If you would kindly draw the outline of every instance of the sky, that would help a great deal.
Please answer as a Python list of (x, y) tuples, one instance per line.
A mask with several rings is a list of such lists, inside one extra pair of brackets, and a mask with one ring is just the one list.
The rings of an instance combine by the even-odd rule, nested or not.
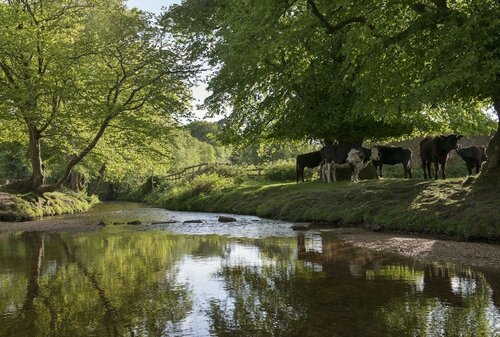
[(127, 3), (129, 7), (136, 7), (141, 9), (147, 11), (155, 13), (160, 13), (160, 12), (163, 6), (164, 7), (168, 8), (170, 5), (174, 4), (178, 4), (182, 1), (178, 0), (128, 0)]
[[(162, 11), (162, 8), (167, 8), (173, 4), (180, 4), (182, 0), (127, 0), (127, 7), (136, 7), (142, 10), (158, 14)], [(193, 103), (194, 111), (197, 118), (203, 118), (206, 111), (197, 109), (196, 106), (203, 103), (203, 101), (209, 94), (206, 90), (206, 85), (202, 83), (192, 89), (195, 101)]]

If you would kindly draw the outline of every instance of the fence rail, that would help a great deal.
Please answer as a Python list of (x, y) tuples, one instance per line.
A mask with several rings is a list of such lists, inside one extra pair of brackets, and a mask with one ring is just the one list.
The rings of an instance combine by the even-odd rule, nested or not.
[(251, 166), (245, 167), (245, 165), (237, 165), (229, 163), (202, 163), (200, 164), (186, 167), (181, 170), (177, 172), (166, 175), (160, 178), (171, 181), (176, 181), (180, 180), (186, 176), (190, 174), (194, 174), (195, 172), (199, 171), (204, 168), (212, 166), (216, 167), (219, 166), (230, 166), (241, 167), (246, 172), (248, 176), (253, 177), (258, 177), (262, 176), (263, 168), (259, 167)]

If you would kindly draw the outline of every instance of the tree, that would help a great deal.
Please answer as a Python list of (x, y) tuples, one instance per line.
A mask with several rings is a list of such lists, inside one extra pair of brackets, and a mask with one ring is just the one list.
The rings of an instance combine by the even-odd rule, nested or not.
[[(384, 13), (385, 2), (337, 2), (312, 0), (256, 3), (249, 1), (232, 2), (224, 0), (205, 2), (187, 0), (164, 15), (163, 24), (181, 35), (195, 58), (206, 58), (216, 69), (208, 87), (214, 92), (205, 102), (212, 113), (229, 114), (224, 125), (225, 141), (238, 142), (260, 139), (320, 139), (329, 138), (358, 144), (365, 138), (378, 139), (427, 132), (437, 132), (448, 126), (436, 123), (436, 118), (447, 115), (444, 110), (420, 105), (406, 105), (399, 102), (390, 105), (386, 104), (390, 97), (379, 95), (379, 88), (375, 82), (366, 83), (365, 63), (370, 60), (370, 40), (386, 40), (380, 36), (377, 25), (391, 20), (390, 16)], [(476, 109), (462, 110), (469, 119), (483, 114)], [(394, 32), (398, 27), (388, 27)]]
[[(364, 81), (358, 84), (364, 89), (368, 83), (381, 89), (378, 98), (386, 100), (386, 104), (413, 107), (412, 110), (425, 112), (426, 108), (447, 108), (447, 123), (460, 118), (470, 123), (487, 124), (483, 114), (476, 113), (477, 107), (484, 109), (493, 106), (499, 124), (500, 121), (500, 4), (494, 0), (478, 1), (460, 1), (434, 0), (421, 2), (409, 1), (391, 1), (385, 5), (374, 3), (377, 14), (369, 20), (377, 26), (377, 33), (359, 36), (350, 53), (351, 57), (365, 49), (364, 53), (369, 55), (362, 63), (362, 73)], [(500, 123), (496, 133), (491, 140), (487, 150), (488, 160), (482, 170), (482, 176), (500, 176)], [(466, 107), (470, 113), (462, 115), (457, 107)]]
[[(139, 137), (127, 136), (138, 132), (144, 139), (169, 136), (172, 123), (171, 114), (186, 112), (190, 94), (186, 87), (186, 78), (190, 71), (180, 63), (182, 51), (174, 49), (165, 32), (155, 25), (150, 17), (136, 10), (127, 10), (121, 1), (89, 1), (65, 0), (38, 1), (14, 0), (0, 3), (0, 21), (2, 25), (0, 32), (0, 119), (18, 129), (23, 128), (20, 135), (28, 140), (32, 172), (31, 177), (7, 186), (7, 190), (22, 192), (34, 191), (40, 193), (58, 189), (67, 181), (73, 168), (94, 150), (106, 133), (112, 143), (113, 135), (135, 142)], [(60, 149), (59, 161), (66, 162), (60, 175), (51, 185), (45, 185), (44, 149), (49, 147)]]

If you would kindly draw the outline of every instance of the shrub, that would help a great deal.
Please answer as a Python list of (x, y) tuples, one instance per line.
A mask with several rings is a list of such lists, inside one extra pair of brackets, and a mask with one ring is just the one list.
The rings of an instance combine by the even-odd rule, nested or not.
[[(294, 161), (289, 161), (281, 160), (266, 165), (264, 169), (264, 178), (269, 181), (278, 182), (288, 182), (296, 180), (296, 165)], [(304, 171), (304, 179), (310, 180), (317, 179), (318, 177), (317, 169), (310, 169), (306, 168)]]

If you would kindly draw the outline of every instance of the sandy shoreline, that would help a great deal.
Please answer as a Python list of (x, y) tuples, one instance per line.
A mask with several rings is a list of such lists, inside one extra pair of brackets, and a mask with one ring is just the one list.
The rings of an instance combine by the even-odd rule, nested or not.
[[(357, 247), (364, 248), (384, 253), (389, 253), (430, 262), (448, 262), (468, 266), (500, 268), (500, 245), (480, 243), (462, 242), (444, 240), (400, 234), (392, 234), (372, 232), (357, 228), (340, 228), (324, 230), (328, 232), (337, 233), (342, 241)], [(42, 231), (47, 232), (87, 232), (97, 230), (101, 228), (96, 221), (89, 221), (89, 219), (56, 219), (52, 218), (25, 222), (0, 222), (0, 232)]]
[(388, 253), (416, 259), (428, 262), (446, 262), (464, 266), (487, 267), (500, 268), (500, 245), (493, 244), (452, 241), (406, 235), (398, 233), (394, 234), (371, 232), (359, 229), (350, 230), (339, 230), (339, 238), (344, 242), (352, 245), (356, 247), (365, 248), (384, 253)]

